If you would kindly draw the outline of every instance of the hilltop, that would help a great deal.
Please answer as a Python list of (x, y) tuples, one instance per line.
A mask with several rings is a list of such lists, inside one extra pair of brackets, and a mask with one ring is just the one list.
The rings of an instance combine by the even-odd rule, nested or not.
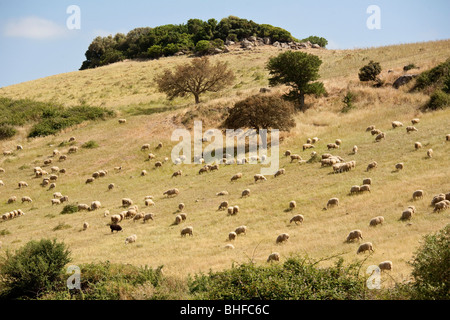
[[(169, 102), (156, 88), (152, 78), (164, 69), (189, 60), (189, 56), (175, 56), (146, 61), (128, 60), (97, 68), (57, 75), (0, 89), (0, 97), (54, 102), (66, 106), (90, 105), (116, 111), (116, 118), (81, 123), (50, 137), (27, 139), (28, 126), (21, 127), (15, 139), (0, 142), (2, 150), (14, 150), (19, 143), (24, 147), (9, 156), (2, 156), (0, 166), (6, 170), (0, 176), (6, 186), (0, 187), (0, 214), (21, 208), (27, 215), (0, 223), (1, 254), (18, 248), (31, 239), (56, 237), (69, 245), (76, 263), (107, 261), (156, 267), (163, 264), (165, 273), (182, 277), (195, 272), (229, 268), (233, 262), (253, 261), (263, 265), (271, 252), (278, 251), (283, 259), (292, 254), (305, 254), (318, 258), (340, 254), (349, 262), (363, 259), (368, 256), (356, 255), (357, 243), (343, 243), (350, 230), (362, 229), (364, 240), (373, 242), (375, 251), (365, 262), (366, 266), (390, 259), (395, 266), (386, 284), (408, 279), (410, 270), (408, 263), (424, 235), (438, 230), (449, 223), (449, 210), (435, 214), (429, 205), (433, 195), (449, 192), (447, 161), (450, 145), (445, 139), (450, 123), (450, 109), (424, 113), (421, 108), (430, 98), (425, 92), (409, 92), (412, 83), (395, 90), (391, 85), (404, 72), (402, 67), (412, 63), (419, 68), (407, 72), (415, 73), (432, 68), (447, 59), (450, 40), (350, 50), (302, 49), (323, 59), (320, 72), (329, 96), (318, 98), (308, 97), (309, 110), (295, 116), (297, 127), (282, 136), (280, 151), (291, 150), (309, 161), (311, 152), (300, 149), (307, 138), (320, 137), (314, 149), (319, 155), (328, 151), (326, 145), (338, 138), (343, 141), (341, 148), (330, 152), (358, 163), (353, 171), (338, 174), (314, 161), (303, 163), (292, 162), (280, 153), (280, 166), (287, 170), (284, 176), (255, 183), (252, 176), (260, 171), (260, 165), (222, 166), (218, 172), (198, 175), (199, 165), (177, 165), (167, 162), (155, 169), (154, 162), (169, 157), (175, 142), (171, 141), (171, 132), (177, 128), (190, 128), (194, 119), (203, 119), (204, 130), (218, 126), (229, 108), (237, 101), (254, 94), (268, 85), (267, 60), (284, 49), (271, 46), (262, 46), (243, 51), (239, 45), (231, 46), (230, 52), (211, 56), (212, 60), (226, 61), (237, 76), (236, 85), (218, 93), (206, 94), (198, 106), (189, 98), (178, 98)], [(145, 222), (123, 221), (124, 233), (111, 234), (103, 211), (109, 210), (111, 214), (121, 212), (121, 198), (132, 198), (142, 211), (155, 213), (155, 221)], [(43, 165), (44, 160), (51, 158), (54, 148), (66, 155), (71, 145), (79, 147), (78, 153), (69, 154), (66, 161), (52, 163), (68, 172), (59, 176), (53, 191), (40, 186), (41, 178), (34, 178), (33, 167)], [(52, 194), (56, 191), (68, 196), (71, 204), (100, 201), (103, 207), (98, 211), (61, 214), (63, 206), (51, 205)], [(375, 88), (358, 81), (358, 70), (370, 60), (381, 62), (384, 87)], [(241, 225), (249, 226), (248, 234), (237, 239), (234, 250), (225, 250), (228, 233)], [(367, 177), (373, 178), (372, 193), (349, 196), (350, 187)], [(409, 125), (412, 118), (421, 118), (417, 131), (407, 135), (404, 127), (393, 129), (390, 122), (397, 120)], [(230, 217), (216, 209), (223, 199), (240, 207), (239, 215)], [(180, 201), (186, 204), (187, 221), (177, 226), (172, 226)], [(398, 219), (407, 205), (416, 205), (417, 213), (409, 224)], [(371, 124), (386, 132), (386, 139), (378, 143), (366, 129)], [(343, 114), (343, 98), (350, 90), (354, 95), (354, 108)], [(368, 228), (369, 219), (383, 214), (387, 222), (378, 228)], [(108, 169), (108, 175), (86, 185), (85, 180), (100, 169)], [(7, 204), (9, 196), (30, 196), (34, 202)], [(330, 197), (338, 197), (342, 204), (334, 209), (322, 210)], [(180, 238), (180, 228), (188, 225), (194, 226), (194, 237)], [(292, 236), (286, 244), (276, 245), (274, 239), (284, 231)], [(295, 213), (306, 216), (303, 225), (289, 224), (289, 220)], [(162, 192), (175, 187), (181, 191), (178, 197), (166, 199)], [(416, 189), (425, 190), (425, 198), (415, 201), (410, 198)], [(156, 206), (149, 208), (144, 207), (144, 196), (153, 195)], [(125, 236), (138, 234), (137, 244), (124, 245)], [(243, 179), (230, 184), (230, 177), (238, 172), (243, 172)], [(366, 172), (367, 164), (376, 159), (379, 168)], [(400, 161), (406, 165), (402, 171), (396, 173), (394, 165)], [(241, 190), (251, 189), (251, 197), (241, 199)], [(297, 201), (297, 209), (287, 211), (290, 200)], [(29, 188), (18, 189), (17, 182), (28, 181)], [(98, 147), (82, 148), (87, 141), (94, 141)], [(182, 177), (171, 178), (172, 172), (182, 169)], [(225, 189), (231, 194), (223, 198), (215, 195)], [(419, 140), (424, 147), (416, 152), (413, 144)], [(434, 149), (433, 159), (425, 157), (428, 148)], [(150, 152), (140, 150), (144, 143), (150, 144)], [(85, 220), (91, 225), (87, 231), (81, 231)], [(354, 145), (360, 147), (357, 155), (350, 154)], [(120, 126), (117, 118), (127, 118), (126, 124)], [(148, 160), (148, 152), (156, 154), (156, 160)], [(73, 144), (66, 143), (72, 135), (77, 138)], [(116, 189), (108, 190), (109, 183), (115, 183)], [(283, 92), (284, 87), (276, 87), (273, 92)], [(148, 171), (148, 176), (139, 176), (143, 169)], [(163, 149), (155, 149), (159, 142), (163, 143)], [(113, 171), (118, 166), (124, 167), (121, 171)]]

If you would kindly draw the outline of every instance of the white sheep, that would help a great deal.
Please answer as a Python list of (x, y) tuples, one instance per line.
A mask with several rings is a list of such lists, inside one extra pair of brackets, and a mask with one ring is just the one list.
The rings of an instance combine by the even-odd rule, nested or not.
[(217, 193), (216, 192), (216, 196), (222, 196), (230, 194), (227, 192), (229, 191), (222, 191)]
[(226, 249), (234, 249), (235, 248), (234, 245), (230, 244), (227, 244), (223, 247)]
[(420, 121), (420, 119), (419, 118), (415, 118), (411, 120), (411, 123), (414, 125), (419, 123)]
[(346, 242), (350, 242), (354, 240), (356, 240), (363, 239), (362, 235), (362, 231), (360, 230), (352, 230), (348, 235), (346, 239)]
[(183, 203), (179, 203), (178, 208), (179, 211), (183, 211), (185, 208), (185, 204)]
[(383, 223), (384, 221), (384, 217), (382, 216), (378, 216), (376, 217), (371, 219), (369, 225), (370, 226), (375, 226)]
[(26, 187), (28, 187), (28, 183), (27, 183), (24, 181), (20, 181), (18, 184), (19, 189)]
[(249, 229), (245, 226), (240, 226), (236, 228), (234, 232), (238, 235), (242, 234), (246, 234), (247, 233), (247, 229)]
[(29, 196), (25, 196), (21, 198), (22, 202), (22, 203), (27, 202), (31, 203), (32, 202), (33, 202), (31, 198)]
[(274, 175), (274, 177), (277, 177), (283, 174), (285, 174), (285, 169), (283, 168), (279, 169)]
[(355, 185), (353, 186), (352, 186), (350, 190), (350, 194), (352, 194), (359, 193), (360, 191), (360, 187), (359, 185)]
[(285, 242), (289, 239), (289, 236), (290, 238), (289, 234), (285, 233), (283, 233), (279, 235), (278, 236), (276, 240), (276, 241), (277, 244)]
[(289, 207), (291, 209), (293, 209), (297, 207), (296, 201), (292, 200), (291, 202), (290, 200)]
[(246, 189), (242, 191), (241, 196), (241, 197), (245, 197), (250, 196), (250, 189)]
[(413, 131), (418, 131), (418, 129), (413, 126), (410, 126), (406, 127), (406, 132), (409, 133)]
[(304, 216), (299, 214), (297, 215), (296, 215), (290, 219), (290, 223), (294, 222), (295, 224), (302, 223), (303, 223), (304, 219)]
[(308, 144), (303, 144), (302, 149), (303, 147), (303, 151), (304, 151), (308, 149), (315, 148), (315, 146), (310, 143), (306, 143)]
[(366, 170), (367, 171), (371, 170), (377, 167), (378, 165), (376, 161), (372, 161), (374, 162), (369, 163)]
[(375, 141), (377, 142), (381, 141), (381, 140), (386, 138), (386, 134), (382, 132), (380, 133), (376, 136)]
[(327, 208), (331, 206), (339, 206), (339, 199), (337, 198), (332, 198), (328, 200), (327, 204)]
[(53, 199), (51, 200), (52, 204), (52, 205), (56, 205), (54, 204), (58, 205), (62, 202), (58, 199)]
[(89, 227), (89, 223), (88, 222), (84, 222), (83, 225), (83, 230), (87, 230)]
[(431, 148), (427, 150), (427, 156), (430, 158), (432, 158), (433, 154), (433, 150)]
[(132, 205), (133, 205), (133, 201), (131, 199), (127, 198), (124, 198), (120, 201), (122, 201), (122, 206), (124, 207), (128, 207)]
[(137, 235), (134, 234), (130, 236), (125, 239), (125, 244), (132, 243), (136, 242), (137, 240)]
[(255, 184), (256, 182), (262, 180), (260, 181), (265, 181), (267, 180), (264, 175), (259, 174), (255, 174), (254, 176)]
[(108, 186), (108, 190), (111, 190), (115, 188), (115, 184), (114, 183), (110, 183)]
[(338, 149), (339, 147), (340, 146), (335, 143), (331, 143), (327, 144), (327, 146), (328, 150), (333, 149)]
[(366, 252), (367, 251), (373, 251), (371, 252), (375, 251), (373, 249), (373, 244), (371, 242), (367, 242), (362, 244), (358, 247), (357, 254)]
[(144, 223), (149, 220), (154, 220), (154, 214), (150, 213), (146, 214), (145, 214), (143, 218), (143, 221)]
[(419, 198), (423, 198), (424, 192), (423, 190), (417, 190), (415, 191), (414, 191), (412, 196), (413, 200), (415, 200)]
[(436, 203), (433, 212), (434, 212), (448, 209), (450, 206), (450, 201), (448, 200), (443, 200), (441, 201)]
[(218, 208), (218, 210), (222, 210), (223, 209), (228, 208), (229, 204), (228, 201), (225, 201), (221, 202), (221, 203)]
[(181, 236), (184, 237), (188, 234), (189, 236), (193, 236), (193, 227), (191, 226), (184, 228), (181, 230)]
[(352, 150), (354, 155), (355, 154), (358, 152), (358, 146), (356, 145), (355, 144)]
[(415, 144), (414, 145), (416, 150), (422, 148), (422, 144), (419, 142), (415, 142)]
[(395, 167), (397, 171), (402, 170), (403, 170), (404, 166), (404, 164), (402, 163), (397, 163), (395, 166)]
[(89, 210), (89, 205), (85, 204), (79, 204), (77, 205), (78, 211), (86, 210)]
[(118, 120), (119, 124), (125, 124), (127, 120), (125, 119), (120, 119)]
[(233, 175), (231, 179), (231, 181), (235, 181), (242, 178), (242, 173), (238, 173), (234, 175)]
[(399, 121), (393, 121), (392, 124), (393, 129), (397, 128), (398, 127), (403, 127), (403, 123), (402, 123)]
[(90, 209), (88, 210), (92, 211), (96, 210), (100, 208), (101, 208), (101, 204), (100, 201), (93, 201), (91, 204)]
[(141, 151), (145, 150), (149, 150), (150, 148), (150, 144), (144, 144), (143, 146), (142, 144)]
[(279, 261), (280, 259), (280, 254), (276, 252), (272, 253), (268, 256), (267, 262), (275, 261)]
[(228, 236), (228, 240), (230, 241), (235, 240), (237, 236), (236, 232), (230, 232)]
[(292, 154), (290, 155), (291, 161), (292, 162), (295, 160), (301, 161), (302, 159), (300, 155), (296, 154)]
[(164, 192), (163, 195), (167, 195), (167, 197), (172, 196), (177, 196), (179, 194), (179, 190), (176, 188), (172, 188), (174, 189), (170, 189)]
[(385, 261), (381, 262), (378, 266), (379, 267), (381, 271), (392, 270), (393, 264), (391, 261)]
[(133, 222), (134, 222), (136, 221), (144, 218), (144, 213), (137, 213), (133, 218)]
[(370, 185), (361, 185), (360, 188), (360, 192), (364, 192), (366, 191), (371, 192), (371, 190)]

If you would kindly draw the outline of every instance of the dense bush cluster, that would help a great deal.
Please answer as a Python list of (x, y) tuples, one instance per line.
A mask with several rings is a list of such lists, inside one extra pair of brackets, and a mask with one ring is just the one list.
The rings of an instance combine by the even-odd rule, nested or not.
[(67, 108), (53, 103), (41, 102), (26, 99), (16, 100), (0, 97), (0, 139), (7, 139), (13, 137), (16, 132), (13, 126), (22, 126), (29, 123), (34, 124), (29, 133), (28, 137), (46, 136), (58, 133), (62, 129), (78, 124), (84, 121), (103, 119), (114, 115), (113, 111), (98, 107), (84, 106), (86, 105)]
[(194, 52), (202, 54), (214, 48), (221, 48), (226, 40), (237, 41), (251, 36), (262, 37), (269, 37), (274, 41), (286, 42), (296, 40), (287, 30), (266, 24), (258, 24), (250, 20), (230, 16), (219, 21), (212, 19), (204, 21), (198, 19), (189, 19), (186, 24), (175, 25), (169, 24), (152, 28), (148, 27), (132, 29), (128, 34), (119, 33), (113, 36), (101, 37), (96, 37), (89, 46), (85, 54), (86, 60), (82, 63), (81, 70), (105, 65), (126, 59), (134, 59), (138, 58), (155, 59), (164, 56), (171, 56), (178, 52)]

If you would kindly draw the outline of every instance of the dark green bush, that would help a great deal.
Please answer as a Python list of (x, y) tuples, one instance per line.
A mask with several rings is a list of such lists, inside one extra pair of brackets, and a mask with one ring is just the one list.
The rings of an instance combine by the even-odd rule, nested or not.
[(89, 141), (84, 143), (81, 147), (83, 148), (90, 149), (97, 148), (99, 146), (96, 141), (92, 140)]
[(347, 113), (348, 112), (352, 109), (354, 108), (353, 102), (354, 100), (354, 95), (352, 92), (348, 91), (346, 95), (343, 99), (343, 102), (345, 105), (342, 110), (343, 113)]
[(450, 294), (450, 224), (438, 232), (426, 236), (423, 243), (416, 253), (411, 264), (413, 268), (412, 275), (414, 278), (412, 289), (413, 298), (423, 300), (450, 300)]
[(61, 214), (70, 214), (78, 212), (78, 206), (75, 204), (68, 204), (67, 206), (66, 204), (61, 212)]
[(309, 41), (313, 44), (317, 44), (321, 47), (324, 48), (328, 45), (328, 41), (325, 38), (316, 36), (311, 36), (309, 37), (304, 39), (299, 42), (305, 42)]
[(450, 58), (444, 62), (429, 70), (422, 72), (416, 79), (416, 83), (414, 89), (421, 90), (431, 86), (438, 88), (442, 87), (443, 83), (448, 80), (448, 78), (450, 75)]
[(259, 266), (250, 263), (237, 266), (225, 271), (211, 272), (207, 275), (200, 274), (188, 280), (191, 294), (200, 299), (213, 300), (333, 300), (356, 300), (364, 298), (365, 279), (358, 276), (359, 264), (353, 264), (344, 268), (342, 259), (338, 259), (333, 266), (325, 268), (318, 267), (315, 261), (308, 258), (294, 257), (288, 259), (282, 264)]
[(214, 48), (212, 46), (210, 42), (210, 41), (205, 40), (201, 40), (196, 44), (195, 49), (195, 51), (197, 55), (205, 55), (211, 52), (209, 51)]
[(58, 286), (61, 282), (61, 275), (65, 266), (71, 261), (70, 252), (64, 243), (59, 243), (54, 240), (43, 239), (39, 241), (31, 241), (14, 253), (7, 251), (5, 260), (0, 264), (1, 286), (2, 290), (0, 296), (8, 299), (23, 298), (35, 298), (48, 291)]
[(379, 63), (379, 62), (370, 61), (367, 65), (362, 67), (359, 71), (359, 74), (358, 74), (360, 81), (375, 81), (377, 80), (377, 76), (381, 73), (381, 67)]
[(433, 110), (442, 109), (446, 108), (450, 106), (450, 94), (438, 89), (431, 94), (429, 104), (428, 102), (427, 108)]
[(416, 64), (409, 64), (403, 67), (403, 69), (404, 71), (408, 71), (412, 69), (417, 68), (415, 65)]
[(13, 137), (17, 132), (17, 130), (13, 127), (9, 125), (5, 124), (0, 124), (0, 140), (5, 140)]

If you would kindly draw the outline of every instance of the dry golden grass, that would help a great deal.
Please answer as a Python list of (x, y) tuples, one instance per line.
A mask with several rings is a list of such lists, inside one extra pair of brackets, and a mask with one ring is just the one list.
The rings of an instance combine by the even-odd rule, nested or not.
[[(400, 73), (404, 64), (414, 63), (424, 69), (443, 61), (448, 55), (449, 41), (355, 50), (312, 50), (324, 59), (322, 73), (329, 97), (306, 99), (314, 107), (296, 116), (297, 127), (285, 135), (279, 151), (290, 149), (308, 160), (311, 150), (303, 152), (301, 148), (306, 139), (316, 136), (322, 138), (314, 149), (319, 155), (327, 151), (326, 144), (340, 138), (343, 142), (342, 148), (332, 153), (357, 162), (356, 169), (342, 174), (331, 174), (332, 168), (321, 168), (319, 163), (294, 163), (280, 155), (280, 166), (286, 168), (286, 175), (254, 184), (253, 175), (260, 172), (260, 165), (222, 166), (218, 172), (198, 175), (199, 165), (175, 165), (170, 162), (155, 170), (154, 162), (169, 156), (176, 142), (169, 141), (172, 131), (180, 126), (178, 116), (197, 107), (205, 109), (219, 105), (225, 107), (267, 85), (267, 74), (264, 68), (267, 59), (279, 51), (266, 47), (253, 52), (236, 51), (212, 58), (226, 60), (238, 75), (238, 85), (221, 93), (204, 95), (204, 102), (195, 107), (189, 99), (179, 99), (170, 104), (175, 110), (155, 114), (133, 116), (129, 113), (137, 106), (160, 108), (167, 104), (163, 95), (156, 92), (151, 80), (154, 73), (169, 65), (186, 61), (187, 57), (176, 57), (144, 62), (124, 62), (92, 70), (59, 75), (1, 89), (0, 94), (13, 98), (54, 99), (67, 105), (78, 104), (81, 99), (90, 104), (114, 108), (127, 118), (127, 124), (119, 125), (116, 119), (84, 124), (55, 136), (27, 140), (25, 127), (15, 140), (0, 143), (2, 150), (13, 149), (19, 142), (25, 148), (11, 157), (1, 157), (0, 164), (6, 171), (0, 175), (6, 186), (0, 188), (0, 214), (20, 207), (27, 215), (0, 224), (1, 252), (17, 249), (31, 239), (56, 237), (69, 245), (75, 263), (106, 261), (164, 267), (165, 273), (184, 277), (190, 273), (228, 268), (235, 262), (264, 263), (271, 252), (278, 251), (283, 259), (292, 254), (307, 254), (312, 257), (319, 258), (340, 254), (349, 262), (366, 259), (367, 255), (356, 255), (358, 243), (343, 243), (347, 235), (352, 229), (362, 229), (364, 240), (373, 242), (375, 251), (365, 262), (366, 266), (386, 260), (393, 260), (392, 280), (400, 281), (408, 278), (410, 271), (408, 263), (424, 235), (438, 230), (449, 223), (449, 210), (434, 214), (429, 204), (433, 195), (450, 191), (448, 160), (450, 145), (445, 139), (450, 123), (450, 109), (423, 114), (419, 109), (429, 98), (424, 95), (385, 87), (375, 89), (357, 81), (357, 70), (369, 59), (380, 61), (384, 70), (382, 76), (389, 81), (393, 79), (387, 68)], [(42, 165), (56, 147), (65, 155), (69, 147), (57, 147), (71, 136), (77, 137), (77, 147), (90, 140), (96, 141), (100, 147), (93, 149), (80, 149), (78, 153), (69, 155), (67, 162), (53, 163), (68, 172), (60, 175), (55, 190), (48, 190), (38, 184), (42, 181), (33, 177), (33, 166)], [(107, 209), (113, 214), (123, 210), (120, 206), (122, 197), (132, 198), (142, 211), (156, 213), (155, 221), (145, 223), (128, 220), (121, 223), (125, 232), (112, 235), (107, 225), (110, 220), (102, 214)], [(52, 206), (50, 200), (54, 191), (70, 196), (70, 203), (90, 203), (95, 200), (102, 201), (102, 210), (61, 215), (62, 206)], [(234, 250), (225, 250), (228, 233), (241, 225), (249, 226), (248, 234), (237, 237)], [(374, 180), (371, 193), (349, 196), (350, 186), (360, 185), (366, 176)], [(406, 134), (405, 128), (392, 129), (391, 122), (398, 119), (407, 126), (414, 117), (419, 117), (418, 132)], [(342, 99), (348, 90), (355, 94), (355, 108), (348, 113), (341, 113)], [(418, 208), (411, 225), (399, 220), (402, 210), (412, 204)], [(237, 217), (216, 209), (223, 199), (241, 208)], [(177, 226), (172, 225), (180, 202), (186, 203), (187, 221)], [(386, 132), (386, 139), (378, 143), (365, 130), (371, 124)], [(95, 181), (92, 185), (85, 185), (85, 179), (98, 169), (108, 169), (108, 175)], [(382, 214), (387, 223), (375, 228), (369, 228), (369, 219)], [(330, 197), (339, 197), (341, 206), (328, 210), (322, 210)], [(181, 238), (179, 231), (186, 225), (194, 226), (194, 237)], [(157, 159), (148, 161), (146, 151), (139, 151), (143, 143), (149, 143)], [(180, 189), (180, 196), (166, 199), (161, 193), (173, 187)], [(281, 245), (275, 243), (276, 236), (284, 231), (290, 234), (289, 242)], [(303, 214), (305, 218), (303, 225), (288, 224), (293, 214)], [(412, 202), (411, 195), (417, 188), (425, 191), (424, 199)], [(145, 208), (143, 198), (153, 194), (156, 207)], [(136, 243), (124, 245), (125, 238), (133, 233), (139, 237)], [(378, 162), (378, 168), (371, 172), (365, 172), (367, 164), (374, 160)], [(19, 199), (26, 194), (35, 201), (31, 204), (21, 204)], [(204, 130), (211, 128), (221, 120), (211, 117)], [(17, 204), (6, 204), (6, 199), (15, 194), (19, 200)], [(230, 182), (231, 176), (238, 172), (244, 173), (241, 180)], [(405, 170), (393, 172), (397, 162), (405, 162)], [(22, 179), (31, 186), (19, 190), (16, 183)], [(287, 210), (290, 200), (296, 200), (298, 207), (291, 211)], [(414, 149), (414, 141), (421, 141), (425, 148), (418, 151)], [(251, 189), (251, 197), (241, 198), (241, 190)], [(433, 147), (434, 157), (427, 160), (425, 151)], [(71, 228), (54, 231), (55, 226), (65, 223)], [(184, 171), (181, 177), (171, 178), (172, 173), (180, 169)], [(352, 145), (359, 145), (359, 154), (351, 155)], [(216, 192), (229, 190), (230, 196), (218, 197)], [(82, 232), (82, 225), (86, 220), (91, 227)], [(154, 149), (160, 140), (165, 144), (161, 150)], [(150, 173), (144, 177), (139, 176), (144, 168)], [(109, 191), (107, 185), (115, 182), (116, 188)], [(123, 170), (117, 173), (112, 169), (123, 165)]]

